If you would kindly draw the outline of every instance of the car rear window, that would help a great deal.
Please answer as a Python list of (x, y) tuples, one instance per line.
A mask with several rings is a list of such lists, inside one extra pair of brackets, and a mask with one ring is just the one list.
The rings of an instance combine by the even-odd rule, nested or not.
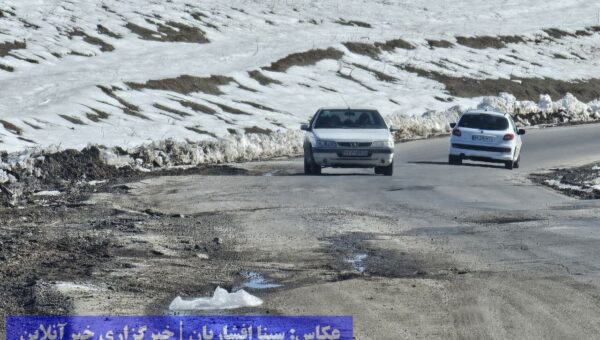
[(378, 112), (374, 110), (352, 110), (336, 109), (334, 110), (322, 110), (317, 118), (315, 124), (315, 128), (334, 129), (342, 129), (346, 128), (355, 129), (386, 129), (387, 127), (384, 120)]
[(458, 125), (460, 127), (477, 129), (484, 130), (506, 130), (509, 125), (508, 121), (505, 117), (493, 115), (485, 114), (466, 114), (462, 116)]

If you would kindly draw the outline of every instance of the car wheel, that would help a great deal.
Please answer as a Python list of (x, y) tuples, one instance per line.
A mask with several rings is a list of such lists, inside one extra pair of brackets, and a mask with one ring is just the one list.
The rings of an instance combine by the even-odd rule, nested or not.
[(308, 158), (308, 154), (307, 156), (305, 151), (304, 160), (304, 174), (307, 175), (311, 175), (312, 173), (312, 168), (310, 162)]
[[(387, 176), (392, 176), (393, 174), (393, 161), (390, 165), (382, 167), (379, 167), (379, 173), (384, 175)], [(378, 172), (377, 168), (375, 169), (376, 173)]]
[(449, 155), (449, 158), (448, 163), (451, 165), (461, 165), (462, 163), (462, 159), (458, 156), (453, 155)]
[(514, 161), (514, 165), (513, 166), (515, 169), (520, 167), (520, 156), (515, 163)]
[(321, 175), (322, 171), (320, 170), (322, 170), (321, 166), (315, 163), (312, 154), (312, 152), (309, 145), (308, 150), (305, 150), (305, 174), (308, 175)]
[(374, 173), (377, 174), (382, 174), (381, 171), (381, 167), (376, 166), (375, 168), (374, 166)]
[(515, 163), (512, 161), (506, 161), (505, 164), (505, 168), (511, 170), (514, 168)]

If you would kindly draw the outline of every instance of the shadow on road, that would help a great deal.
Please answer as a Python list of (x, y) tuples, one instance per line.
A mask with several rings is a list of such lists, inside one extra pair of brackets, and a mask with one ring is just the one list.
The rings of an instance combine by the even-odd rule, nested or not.
[(436, 165), (457, 166), (478, 167), (489, 168), (504, 169), (504, 165), (499, 165), (480, 163), (463, 163), (460, 165), (449, 165), (448, 162), (422, 161), (412, 161), (414, 162), (409, 161), (408, 164), (425, 164)]

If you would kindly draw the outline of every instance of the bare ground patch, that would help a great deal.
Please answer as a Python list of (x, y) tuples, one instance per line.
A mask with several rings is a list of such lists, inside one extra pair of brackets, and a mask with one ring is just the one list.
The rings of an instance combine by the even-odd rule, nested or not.
[(181, 117), (184, 117), (191, 116), (190, 114), (186, 112), (162, 105), (158, 103), (154, 103), (153, 106), (158, 109), (163, 111), (177, 115)]
[(202, 44), (210, 42), (202, 30), (196, 27), (190, 26), (180, 23), (170, 21), (165, 24), (156, 23), (157, 30), (155, 31), (149, 29), (132, 23), (131, 22), (127, 23), (125, 27), (140, 37), (141, 39), (146, 40), (166, 42), (177, 42), (198, 43)]
[(126, 114), (147, 120), (151, 119), (144, 115), (139, 111), (141, 111), (139, 107), (126, 101), (114, 93), (114, 89), (102, 86), (98, 86), (104, 93), (118, 102), (123, 106), (123, 112)]
[(371, 73), (380, 81), (389, 82), (394, 82), (397, 80), (396, 78), (377, 70), (368, 67), (364, 65), (353, 63), (353, 66), (361, 69)]
[(82, 120), (77, 117), (63, 114), (59, 114), (60, 117), (75, 125), (86, 125)]
[(256, 134), (269, 135), (273, 133), (273, 131), (269, 129), (265, 129), (255, 126), (251, 126), (253, 127), (248, 127), (244, 128), (245, 133), (248, 134)]
[(8, 55), (13, 50), (25, 49), (27, 47), (26, 42), (16, 41), (12, 42), (8, 42), (0, 43), (0, 57), (4, 57)]
[(91, 36), (84, 32), (80, 30), (74, 30), (68, 34), (69, 38), (74, 38), (72, 37), (78, 36), (82, 37), (85, 42), (89, 44), (98, 46), (102, 52), (109, 52), (114, 51), (114, 46), (97, 37)]
[(4, 120), (0, 120), (0, 126), (1, 124), (4, 128), (5, 129), (10, 132), (17, 135), (22, 135), (23, 131), (21, 128), (9, 122)]
[(548, 173), (534, 174), (530, 176), (531, 180), (535, 183), (549, 187), (562, 193), (569, 196), (584, 199), (600, 199), (600, 163), (594, 163), (579, 167), (563, 169), (556, 169)]
[(266, 76), (258, 70), (251, 70), (253, 71), (248, 71), (249, 77), (257, 81), (260, 85), (265, 86), (272, 84), (280, 85), (283, 84), (279, 81)]
[(368, 23), (360, 21), (354, 20), (346, 20), (342, 18), (341, 18), (337, 20), (336, 19), (335, 23), (346, 26), (352, 26), (366, 28), (372, 28), (372, 25)]
[(110, 116), (111, 115), (103, 111), (96, 109), (92, 108), (90, 109), (94, 112), (88, 113), (86, 113), (86, 117), (90, 120), (94, 122), (101, 122), (101, 121), (109, 118)]
[(454, 44), (448, 41), (444, 40), (432, 40), (428, 39), (426, 40), (431, 49), (432, 48), (451, 48), (455, 45)]
[(472, 48), (479, 49), (484, 49), (489, 48), (500, 49), (506, 47), (506, 43), (524, 43), (526, 42), (524, 38), (519, 36), (513, 35), (515, 36), (478, 36), (468, 37), (460, 36), (456, 38), (458, 44)]
[(343, 57), (343, 52), (333, 48), (326, 49), (315, 49), (304, 52), (292, 54), (273, 63), (264, 69), (277, 72), (284, 72), (294, 66), (306, 66), (313, 65), (322, 60), (329, 59), (338, 60)]
[(367, 56), (373, 59), (379, 59), (380, 49), (372, 44), (356, 42), (346, 42), (342, 44), (349, 50), (349, 51), (353, 53)]
[(14, 68), (8, 65), (0, 64), (0, 69), (8, 72), (14, 72)]
[(213, 95), (220, 95), (224, 93), (218, 88), (236, 81), (233, 78), (225, 76), (216, 75), (212, 75), (209, 77), (198, 77), (186, 75), (183, 75), (176, 78), (170, 78), (159, 80), (150, 80), (142, 84), (129, 82), (125, 84), (131, 88), (137, 90), (147, 89), (171, 91), (183, 94), (187, 94), (195, 92), (201, 92)]
[(454, 96), (463, 97), (468, 97), (489, 96), (496, 95), (501, 92), (509, 92), (519, 99), (537, 101), (541, 94), (548, 94), (556, 99), (570, 93), (577, 97), (579, 100), (588, 102), (600, 98), (600, 79), (591, 79), (571, 82), (562, 80), (547, 78), (479, 79), (452, 77), (435, 71), (425, 70), (409, 65), (401, 65), (400, 68), (406, 71), (418, 74), (419, 76), (429, 78), (444, 84), (448, 93)]
[(187, 127), (185, 128), (196, 133), (210, 136), (214, 138), (218, 138), (217, 137), (215, 134), (205, 130), (203, 130), (199, 127), (197, 126), (193, 126), (191, 127)]

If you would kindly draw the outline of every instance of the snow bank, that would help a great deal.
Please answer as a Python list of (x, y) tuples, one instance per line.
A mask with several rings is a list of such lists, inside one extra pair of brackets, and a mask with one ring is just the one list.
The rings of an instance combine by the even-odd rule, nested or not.
[(530, 101), (517, 101), (513, 95), (508, 93), (500, 93), (499, 96), (484, 97), (478, 108), (483, 109), (497, 110), (509, 113), (520, 123), (526, 126), (543, 123), (587, 122), (600, 119), (600, 101), (596, 100), (586, 104), (580, 101), (572, 94), (568, 93), (561, 99), (557, 101), (553, 101), (549, 95), (541, 95), (538, 103)]
[(262, 305), (263, 301), (259, 298), (252, 295), (243, 290), (240, 290), (234, 293), (228, 293), (227, 290), (217, 287), (214, 292), (213, 296), (208, 298), (199, 298), (187, 301), (178, 296), (170, 304), (169, 309), (173, 311), (209, 310), (222, 309), (231, 309), (247, 307), (254, 307)]

